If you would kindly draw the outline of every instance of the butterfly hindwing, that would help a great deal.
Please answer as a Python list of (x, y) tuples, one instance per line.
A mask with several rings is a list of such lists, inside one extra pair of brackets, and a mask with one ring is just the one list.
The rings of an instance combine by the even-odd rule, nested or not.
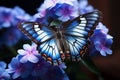
[(67, 28), (66, 28), (64, 32), (65, 36), (66, 40), (65, 38), (67, 44), (69, 45), (69, 49), (70, 53), (69, 53), (71, 56), (71, 58), (73, 61), (80, 60), (81, 56), (80, 58), (81, 54), (82, 56), (86, 53), (88, 44), (88, 38), (91, 36), (99, 21), (101, 16), (100, 17), (100, 12), (98, 11), (93, 11), (95, 12), (91, 12), (84, 15), (81, 15), (81, 16), (77, 18), (72, 21), (70, 21), (70, 23)]
[(56, 40), (55, 39), (51, 39), (49, 40), (48, 40), (40, 45), (39, 45), (38, 49), (41, 53), (44, 58), (51, 63), (51, 61), (53, 65), (57, 65), (63, 62), (62, 61), (62, 60), (60, 56), (59, 50), (57, 46)]

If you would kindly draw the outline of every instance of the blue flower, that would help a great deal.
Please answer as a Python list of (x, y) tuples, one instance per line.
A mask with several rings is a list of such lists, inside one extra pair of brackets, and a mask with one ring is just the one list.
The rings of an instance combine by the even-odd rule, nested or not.
[(11, 73), (12, 79), (15, 79), (19, 77), (23, 77), (23, 78), (28, 76), (30, 73), (28, 69), (29, 69), (28, 66), (30, 65), (20, 63), (18, 56), (17, 57), (13, 57), (12, 61), (10, 62), (12, 63), (9, 63), (7, 71), (10, 75)]
[(72, 19), (78, 16), (78, 12), (77, 7), (67, 4), (63, 3), (65, 4), (58, 4), (55, 6), (56, 8), (55, 12), (56, 10), (55, 14), (59, 17), (58, 20), (60, 20), (64, 22)]
[(7, 65), (6, 64), (5, 62), (0, 61), (0, 68), (4, 68), (5, 69)]
[(53, 66), (47, 62), (40, 56), (39, 57), (39, 62), (38, 62), (34, 64), (33, 63), (32, 71), (31, 69), (32, 73), (31, 71), (33, 77), (40, 78), (38, 79), (45, 80), (55, 80), (57, 79), (60, 80), (58, 79), (63, 80), (69, 80), (69, 79), (65, 73), (63, 69), (67, 68), (66, 67), (64, 63), (59, 65), (60, 66)]
[(45, 16), (47, 11), (45, 11), (49, 8), (51, 8), (55, 7), (56, 4), (62, 4), (67, 3), (65, 4), (74, 5), (72, 4), (77, 2), (77, 0), (44, 0), (44, 2), (37, 10), (39, 13), (40, 17), (44, 17)]
[(32, 21), (31, 17), (32, 19), (32, 17), (25, 13), (25, 11), (18, 7), (16, 7), (13, 9), (4, 7), (0, 7), (0, 19), (1, 17), (0, 22), (0, 35), (1, 33), (0, 40), (0, 46), (4, 45), (8, 46), (12, 46), (16, 44), (21, 38), (22, 36), (24, 39), (25, 35), (24, 37), (23, 34), (19, 31), (17, 27), (19, 22), (26, 21)]
[(14, 15), (12, 13), (12, 9), (4, 7), (0, 7), (0, 29), (5, 28), (11, 27), (12, 23), (14, 20)]
[[(36, 21), (41, 23), (47, 26), (48, 25), (53, 21), (55, 20), (59, 20), (64, 22), (74, 18), (78, 16), (78, 5), (77, 7), (78, 3), (77, 5), (77, 0), (45, 0), (44, 2), (40, 7), (39, 9), (38, 7), (38, 13), (34, 15), (34, 18), (36, 18)], [(77, 6), (74, 6), (75, 5)]]
[(58, 1), (59, 0), (45, 0), (43, 4), (37, 9), (38, 11), (38, 15), (39, 13), (40, 18), (43, 17), (45, 17), (46, 13), (48, 8), (54, 7)]
[(47, 26), (52, 22), (50, 21), (57, 19), (57, 17), (58, 16), (54, 15), (55, 11), (53, 8), (48, 8), (46, 11), (46, 13), (44, 17), (38, 17), (39, 15), (39, 13), (35, 14), (34, 17), (36, 20), (36, 22), (39, 22)]
[(10, 76), (7, 72), (5, 68), (6, 68), (6, 63), (2, 62), (0, 62), (0, 80), (9, 80), (10, 78)]
[(37, 46), (34, 42), (31, 46), (28, 44), (24, 44), (23, 47), (25, 49), (19, 49), (18, 52), (21, 56), (22, 54), (22, 58), (20, 60), (21, 63), (26, 63), (28, 61), (33, 63), (37, 63), (39, 60), (37, 56), (39, 55), (37, 49), (36, 51)]
[(56, 66), (50, 66), (52, 67), (48, 68), (47, 72), (42, 78), (42, 80), (52, 80), (50, 79), (55, 80), (69, 80), (66, 75), (66, 74), (62, 72), (60, 68)]
[(112, 38), (113, 40), (113, 37), (108, 34), (108, 29), (101, 23), (99, 23), (99, 24), (94, 32), (94, 33), (90, 38), (91, 43), (92, 41), (92, 45), (90, 45), (90, 53), (93, 54), (97, 51), (99, 51), (102, 56), (106, 56), (108, 54), (112, 54), (112, 50), (110, 48), (113, 42)]
[(88, 0), (79, 0), (79, 4), (78, 7), (79, 5), (79, 10), (80, 14), (83, 14), (94, 11), (94, 7), (92, 5), (88, 4)]
[[(15, 25), (19, 23), (17, 22), (30, 21), (34, 21), (34, 18), (28, 14), (22, 9), (20, 7), (16, 6), (15, 8), (14, 6), (12, 13), (14, 14), (15, 20), (13, 23), (15, 23)], [(19, 13), (18, 14), (18, 12), (19, 12)]]
[[(67, 68), (66, 67), (64, 63), (59, 65), (60, 66), (53, 66), (49, 63), (44, 60), (40, 55), (40, 53), (39, 55), (37, 49), (36, 51), (37, 45), (33, 43), (32, 43), (31, 47), (29, 44), (25, 44), (23, 45), (24, 51), (23, 49), (19, 49), (18, 51), (19, 55), (18, 53), (17, 57), (13, 58), (11, 62), (8, 66), (8, 69), (7, 70), (10, 75), (11, 73), (12, 78), (14, 79), (18, 79), (18, 80), (20, 79), (25, 80), (30, 78), (30, 80), (38, 79), (39, 80), (52, 80), (50, 79), (54, 80), (58, 79), (59, 80), (69, 80), (69, 79), (65, 73), (63, 69)], [(23, 58), (25, 59), (22, 59)]]
[(38, 7), (38, 12), (39, 13), (35, 14), (34, 18), (36, 18), (36, 22), (37, 21), (43, 24), (48, 25), (50, 23), (52, 22), (50, 21), (59, 20), (63, 22), (67, 22), (65, 21), (71, 20), (79, 16), (79, 15), (87, 13), (92, 11), (95, 9), (90, 5), (89, 5), (87, 0), (78, 0), (80, 1), (74, 0), (48, 0), (50, 1), (46, 0), (44, 2), (40, 7), (39, 9)]
[(39, 61), (37, 63), (33, 64), (31, 75), (34, 77), (42, 78), (50, 67), (52, 65), (50, 64), (44, 60), (40, 55), (39, 57)]

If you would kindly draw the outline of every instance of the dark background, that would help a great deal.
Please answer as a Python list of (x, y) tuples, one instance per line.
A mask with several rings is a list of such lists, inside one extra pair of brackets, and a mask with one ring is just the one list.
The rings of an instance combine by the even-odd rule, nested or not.
[[(119, 51), (120, 47), (120, 27), (119, 23), (120, 23), (119, 21), (120, 17), (120, 9), (118, 8), (120, 8), (119, 4), (120, 6), (119, 0), (89, 0), (89, 3), (95, 7), (96, 9), (100, 10), (103, 14), (103, 22), (109, 29), (109, 34), (113, 36), (114, 38), (114, 42), (112, 47), (113, 51), (113, 55), (112, 55), (105, 57), (100, 56), (96, 57), (91, 57), (95, 64), (100, 70), (102, 73), (102, 74), (105, 78), (105, 80), (120, 80), (120, 49)], [(28, 13), (32, 15), (36, 13), (37, 13), (36, 8), (38, 8), (43, 1), (44, 0), (0, 0), (0, 6), (3, 6), (13, 8), (15, 6), (19, 6), (23, 9)], [(86, 69), (83, 70), (86, 71), (89, 76), (95, 80), (94, 77), (95, 75), (90, 72)]]
[(120, 8), (119, 4), (120, 6), (119, 0), (96, 0), (98, 1), (93, 0), (89, 0), (90, 2), (93, 6), (101, 11), (102, 11), (103, 15), (103, 22), (109, 29), (109, 34), (111, 34), (114, 38), (114, 42), (112, 47), (113, 51), (113, 55), (105, 57), (97, 57), (93, 58), (94, 63), (97, 65), (102, 72), (104, 76), (105, 76), (107, 80), (120, 80), (120, 27), (119, 22), (120, 24), (119, 20), (120, 22), (119, 18), (120, 20), (120, 10), (119, 6)]

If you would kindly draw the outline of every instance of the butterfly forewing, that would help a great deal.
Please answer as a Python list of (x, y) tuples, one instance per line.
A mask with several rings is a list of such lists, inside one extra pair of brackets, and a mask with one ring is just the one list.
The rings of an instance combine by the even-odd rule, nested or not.
[(70, 22), (66, 27), (64, 33), (66, 39), (65, 40), (66, 42), (69, 46), (69, 55), (71, 55), (71, 58), (73, 61), (80, 60), (81, 56), (82, 56), (86, 53), (88, 44), (88, 39), (92, 34), (94, 30), (96, 27), (96, 26), (100, 20), (101, 16), (100, 12), (99, 11), (96, 11), (92, 12), (82, 15), (79, 17), (71, 21)]
[(21, 31), (26, 35), (29, 37), (27, 38), (29, 38), (34, 42), (37, 44), (40, 44), (53, 37), (53, 35), (51, 31), (46, 27), (40, 25), (40, 24), (33, 22), (25, 22), (20, 24), (18, 25), (20, 26), (18, 26)]

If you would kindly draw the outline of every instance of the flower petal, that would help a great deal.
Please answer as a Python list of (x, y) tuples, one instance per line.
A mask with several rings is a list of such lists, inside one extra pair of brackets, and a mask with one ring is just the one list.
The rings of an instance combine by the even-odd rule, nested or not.
[(39, 60), (36, 56), (32, 55), (29, 55), (28, 60), (33, 63), (37, 63)]
[(5, 62), (1, 61), (0, 64), (0, 68), (6, 68), (6, 66), (7, 66)]
[(5, 70), (9, 73), (13, 73), (15, 71), (12, 69), (7, 69)]
[(37, 46), (35, 43), (32, 43), (31, 48), (32, 46), (32, 50), (36, 50)]
[(24, 44), (23, 47), (25, 50), (30, 51), (31, 51), (31, 46), (28, 44)]
[(25, 56), (21, 58), (20, 61), (22, 63), (26, 63), (28, 60), (28, 56)]
[(107, 54), (111, 55), (112, 54), (112, 50), (108, 48), (107, 47), (107, 51), (106, 49)]
[(102, 56), (106, 56), (106, 52), (102, 50), (100, 52)]
[(12, 78), (14, 79), (18, 78), (21, 74), (17, 72), (13, 74)]
[(17, 52), (21, 55), (26, 55), (28, 52), (22, 49), (19, 49)]

